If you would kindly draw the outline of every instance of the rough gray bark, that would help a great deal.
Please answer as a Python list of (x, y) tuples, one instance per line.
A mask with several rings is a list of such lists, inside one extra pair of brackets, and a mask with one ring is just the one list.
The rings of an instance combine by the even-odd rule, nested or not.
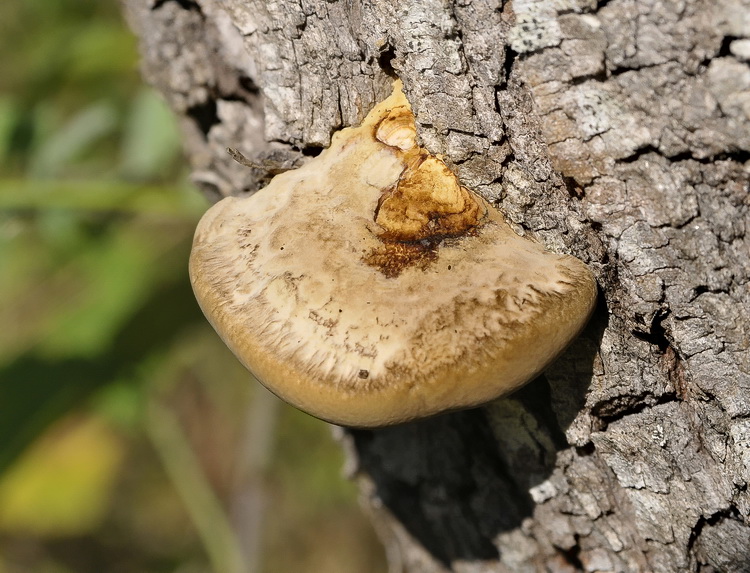
[(269, 177), (268, 170), (240, 167), (224, 151), (230, 145), (257, 159), (295, 165), (328, 143), (332, 131), (357, 122), (390, 91), (391, 76), (402, 78), (425, 146), (451, 161), (464, 182), (500, 207), (517, 227), (556, 250), (580, 256), (596, 272), (602, 291), (599, 307), (587, 331), (544, 375), (516, 394), (483, 408), (383, 430), (346, 432), (343, 437), (367, 504), (386, 544), (393, 571), (428, 572), (578, 571), (750, 571), (750, 236), (750, 4), (745, 0), (332, 0), (126, 0), (127, 14), (141, 39), (145, 73), (181, 118), (195, 179), (211, 197), (255, 191)]

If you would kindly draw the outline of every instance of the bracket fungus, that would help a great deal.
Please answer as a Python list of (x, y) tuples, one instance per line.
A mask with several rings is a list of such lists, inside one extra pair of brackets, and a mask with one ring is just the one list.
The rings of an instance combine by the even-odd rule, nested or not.
[(412, 111), (397, 81), (393, 94), (373, 109), (361, 125), (334, 133), (330, 147), (300, 168), (277, 175), (268, 186), (248, 198), (227, 197), (208, 210), (197, 227), (190, 262), (190, 273), (194, 291), (205, 315), (239, 360), (270, 390), (293, 405), (328, 422), (357, 427), (379, 427), (481, 404), (517, 389), (543, 370), (583, 328), (594, 306), (597, 288), (589, 269), (575, 257), (550, 253), (537, 242), (518, 236), (494, 207), (463, 186), (442, 160), (418, 146)]

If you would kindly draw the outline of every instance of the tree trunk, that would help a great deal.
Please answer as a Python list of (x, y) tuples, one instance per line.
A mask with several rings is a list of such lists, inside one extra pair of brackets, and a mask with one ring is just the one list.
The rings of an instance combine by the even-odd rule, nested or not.
[(298, 165), (327, 145), (334, 130), (360, 122), (373, 105), (389, 94), (392, 77), (402, 78), (425, 148), (444, 155), (466, 185), (497, 205), (517, 229), (540, 240), (552, 250), (577, 255), (595, 271), (601, 290), (599, 305), (587, 330), (548, 371), (522, 390), (485, 407), (382, 430), (342, 432), (343, 440), (394, 572), (653, 571), (750, 571), (750, 192), (750, 4), (745, 0), (301, 0), (124, 0), (131, 23), (141, 39), (144, 72), (181, 119), (195, 182), (213, 198), (254, 192), (268, 180), (271, 169), (242, 167), (224, 151), (233, 146), (262, 165)]

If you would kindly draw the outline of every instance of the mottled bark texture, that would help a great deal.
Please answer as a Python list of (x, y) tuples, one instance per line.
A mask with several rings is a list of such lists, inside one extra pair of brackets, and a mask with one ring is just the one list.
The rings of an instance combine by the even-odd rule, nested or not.
[[(213, 197), (254, 192), (269, 176), (269, 166), (298, 164), (327, 144), (333, 131), (360, 121), (373, 104), (389, 93), (391, 77), (400, 76), (414, 108), (423, 145), (447, 158), (465, 183), (501, 208), (517, 228), (559, 251), (582, 257), (596, 273), (601, 289), (600, 304), (586, 332), (545, 374), (518, 393), (483, 408), (383, 430), (342, 433), (366, 503), (387, 546), (392, 571), (426, 572), (623, 571), (750, 571), (750, 235), (750, 5), (747, 0), (229, 0), (127, 0), (127, 13), (141, 40), (144, 72), (181, 118), (196, 182)], [(260, 165), (251, 169), (236, 164), (224, 150), (235, 146)]]

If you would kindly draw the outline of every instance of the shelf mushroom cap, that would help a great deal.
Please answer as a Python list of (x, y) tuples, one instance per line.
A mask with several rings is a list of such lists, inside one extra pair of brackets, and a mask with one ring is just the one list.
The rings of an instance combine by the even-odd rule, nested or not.
[(201, 309), (227, 345), (259, 381), (284, 400), (314, 416), (341, 425), (357, 427), (385, 426), (484, 403), (519, 388), (543, 370), (585, 326), (596, 300), (596, 285), (588, 268), (576, 258), (547, 252), (540, 244), (515, 234), (498, 210), (464, 187), (440, 159), (418, 146), (411, 109), (397, 82), (393, 95), (375, 107), (360, 126), (335, 133), (330, 147), (301, 168), (275, 176), (268, 186), (248, 198), (226, 197), (207, 211), (197, 228), (190, 260), (190, 277)]

